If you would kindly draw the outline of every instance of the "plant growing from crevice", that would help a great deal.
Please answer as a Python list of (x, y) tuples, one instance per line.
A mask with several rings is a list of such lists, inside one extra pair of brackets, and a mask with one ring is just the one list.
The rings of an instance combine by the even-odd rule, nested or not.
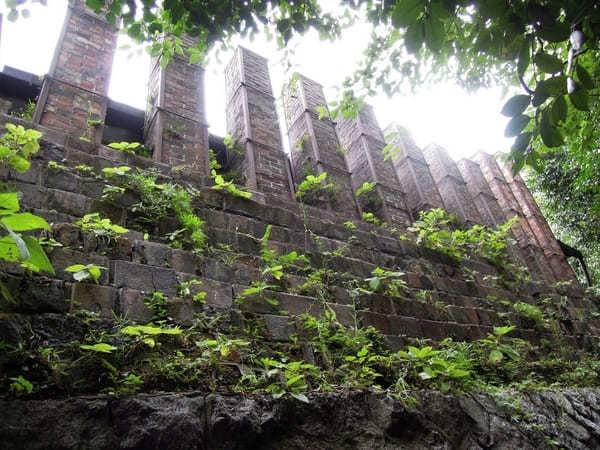
[(303, 203), (310, 203), (330, 201), (333, 199), (336, 191), (336, 187), (334, 183), (326, 183), (327, 173), (324, 172), (317, 176), (310, 174), (306, 175), (305, 179), (299, 184), (296, 190), (296, 198)]
[(93, 233), (98, 238), (105, 241), (110, 244), (119, 240), (121, 236), (129, 231), (128, 229), (116, 224), (113, 224), (109, 218), (102, 218), (99, 213), (91, 213), (86, 215), (75, 223), (84, 231)]
[(101, 270), (106, 270), (106, 267), (98, 266), (94, 264), (89, 264), (85, 265), (81, 264), (76, 264), (70, 266), (65, 269), (66, 272), (72, 273), (75, 281), (80, 282), (86, 281), (90, 281), (97, 284), (101, 275)]
[(138, 142), (124, 142), (117, 142), (109, 143), (108, 147), (115, 149), (127, 154), (133, 154), (144, 157), (149, 158), (153, 155), (150, 149)]

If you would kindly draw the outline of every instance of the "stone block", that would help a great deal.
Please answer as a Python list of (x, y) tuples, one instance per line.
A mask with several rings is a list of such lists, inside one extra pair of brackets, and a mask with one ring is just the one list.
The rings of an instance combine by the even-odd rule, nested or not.
[(156, 267), (123, 261), (111, 261), (111, 281), (117, 288), (126, 287), (133, 289), (142, 290), (146, 292), (160, 291), (169, 296), (175, 295), (176, 291), (175, 287), (177, 282), (176, 277), (176, 272), (172, 269), (168, 269)]
[(205, 303), (210, 305), (224, 308), (228, 308), (232, 306), (232, 287), (230, 283), (224, 283), (209, 279), (201, 278), (185, 273), (178, 273), (177, 277), (179, 284), (193, 280), (197, 280), (200, 284), (193, 283), (189, 285), (190, 294), (192, 297), (199, 293), (206, 292)]
[(48, 255), (58, 277), (69, 281), (73, 280), (73, 274), (65, 271), (66, 268), (75, 264), (80, 264), (84, 265), (93, 264), (101, 267), (101, 275), (98, 281), (101, 284), (108, 284), (109, 280), (109, 260), (107, 257), (89, 253), (85, 253), (65, 248), (54, 248), (52, 252)]
[(170, 249), (167, 256), (167, 262), (168, 266), (172, 268), (178, 272), (183, 272), (193, 274), (197, 272), (198, 268), (199, 258), (191, 252), (177, 249)]
[(116, 311), (118, 292), (116, 288), (88, 283), (73, 283), (71, 293), (72, 304), (71, 305), (71, 310), (84, 309), (98, 313), (105, 319), (113, 319)]
[(165, 267), (168, 263), (168, 257), (171, 249), (166, 245), (145, 240), (136, 240), (134, 244), (133, 253), (133, 262), (140, 264), (143, 264), (160, 267)]
[(359, 311), (357, 314), (360, 324), (365, 327), (372, 326), (379, 331), (384, 334), (392, 334), (389, 320), (387, 315), (381, 314), (376, 313), (368, 311)]
[(290, 321), (290, 317), (288, 316), (273, 315), (269, 314), (265, 314), (261, 316), (263, 318), (267, 332), (267, 338), (277, 341), (289, 341), (291, 335), (296, 332), (294, 323)]
[(408, 317), (393, 315), (388, 316), (391, 334), (402, 336), (419, 337), (423, 336), (423, 331), (420, 320), (412, 317)]
[(133, 289), (125, 288), (121, 288), (119, 291), (119, 313), (123, 316), (138, 323), (144, 324), (150, 322), (153, 317), (153, 311), (146, 306), (144, 301), (146, 294), (145, 292)]
[(285, 293), (279, 293), (279, 309), (285, 311), (291, 315), (309, 314), (319, 318), (323, 312), (323, 307), (315, 298)]
[(15, 303), (8, 302), (4, 299), (0, 299), (0, 311), (11, 312), (15, 312), (27, 314), (54, 313), (64, 313), (68, 311), (70, 303), (67, 284), (60, 280), (53, 280), (43, 277), (35, 277), (29, 278), (21, 276), (13, 276), (6, 274), (0, 274), (0, 279), (4, 284), (14, 299)]

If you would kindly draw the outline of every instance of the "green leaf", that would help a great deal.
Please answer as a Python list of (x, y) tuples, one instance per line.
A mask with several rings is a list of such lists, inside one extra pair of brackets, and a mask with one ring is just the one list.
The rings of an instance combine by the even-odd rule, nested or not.
[(50, 230), (50, 228), (46, 221), (41, 217), (34, 215), (30, 213), (21, 213), (17, 214), (6, 216), (1, 219), (1, 222), (15, 231), (27, 231), (31, 230), (40, 229)]
[(374, 292), (377, 292), (381, 285), (381, 281), (380, 278), (376, 277), (374, 277), (370, 279), (369, 284), (370, 289)]
[(532, 133), (530, 132), (526, 132), (518, 135), (515, 140), (511, 148), (511, 151), (514, 152), (520, 153), (525, 152), (529, 143), (531, 139)]
[(516, 136), (521, 133), (521, 132), (531, 120), (531, 117), (524, 115), (519, 115), (512, 118), (507, 125), (504, 133), (506, 137), (511, 137)]
[(503, 360), (503, 355), (499, 350), (495, 349), (490, 352), (490, 354), (488, 358), (488, 362), (491, 364), (496, 364)]
[(522, 44), (519, 53), (517, 65), (517, 71), (519, 76), (523, 76), (530, 63), (531, 46), (532, 36), (528, 35), (525, 39)]
[(408, 26), (407, 30), (404, 37), (406, 49), (409, 54), (414, 54), (418, 52), (421, 48), (423, 43), (423, 26), (422, 22), (418, 21)]
[(524, 112), (527, 107), (530, 103), (531, 99), (529, 95), (518, 95), (509, 99), (504, 105), (500, 113), (508, 117), (513, 117), (519, 115)]
[(587, 89), (581, 87), (573, 93), (568, 95), (571, 102), (574, 107), (579, 110), (584, 111), (589, 111), (589, 95)]
[(16, 302), (12, 296), (12, 295), (6, 285), (0, 279), (0, 293), (5, 300), (10, 303), (16, 303)]
[(576, 67), (576, 71), (578, 79), (581, 85), (587, 89), (593, 89), (594, 87), (594, 83), (591, 77), (585, 68), (579, 64), (577, 64)]
[(534, 107), (537, 107), (543, 104), (548, 98), (550, 94), (544, 82), (539, 82), (537, 86), (533, 96), (531, 102)]
[(30, 162), (26, 159), (16, 154), (14, 154), (9, 157), (9, 163), (13, 169), (14, 168), (17, 172), (23, 173), (30, 169)]
[(31, 236), (25, 236), (24, 240), (27, 246), (30, 256), (26, 261), (27, 262), (34, 265), (43, 271), (47, 272), (51, 274), (55, 274), (55, 271), (44, 250), (39, 243), (37, 239)]
[(76, 265), (72, 265), (66, 268), (65, 271), (72, 273), (79, 272), (85, 269), (85, 266), (81, 264), (74, 264)]
[(540, 125), (540, 132), (544, 145), (550, 148), (555, 147), (562, 145), (563, 141), (562, 137), (556, 128), (552, 125), (551, 116), (551, 111), (547, 109), (543, 111), (542, 118)]
[(80, 348), (84, 350), (88, 350), (101, 353), (110, 353), (117, 349), (117, 347), (104, 343), (97, 343), (99, 344), (89, 345), (80, 345)]
[(432, 52), (438, 53), (441, 49), (445, 39), (443, 23), (439, 20), (431, 16), (425, 21), (425, 41), (427, 46)]
[(570, 26), (565, 23), (556, 23), (551, 26), (542, 26), (536, 30), (538, 36), (547, 41), (550, 42), (556, 43), (564, 41), (568, 39), (571, 32)]
[(552, 77), (539, 83), (543, 83), (545, 89), (550, 96), (556, 97), (567, 93), (567, 77), (563, 75)]
[(560, 95), (562, 96), (557, 97), (552, 104), (552, 110), (551, 108), (552, 116), (552, 120), (553, 124), (557, 124), (562, 121), (563, 122), (566, 120), (568, 107), (564, 96)]
[(422, 0), (402, 0), (397, 2), (392, 14), (392, 22), (395, 27), (405, 27), (414, 23), (422, 12), (424, 4)]
[(7, 227), (7, 231), (14, 242), (18, 250), (19, 260), (25, 261), (30, 258), (30, 254), (27, 245), (20, 235), (14, 233), (11, 229)]
[[(297, 393), (291, 392), (290, 395), (294, 398), (305, 403), (310, 403), (310, 401), (305, 394), (301, 393)], [(275, 395), (274, 396), (275, 398)]]
[(538, 52), (534, 57), (534, 61), (537, 66), (544, 72), (552, 74), (561, 71), (563, 65), (561, 60), (556, 57), (556, 56), (540, 52)]
[(18, 195), (15, 191), (14, 193), (0, 193), (0, 215), (11, 214), (19, 210), (20, 206), (19, 207)]

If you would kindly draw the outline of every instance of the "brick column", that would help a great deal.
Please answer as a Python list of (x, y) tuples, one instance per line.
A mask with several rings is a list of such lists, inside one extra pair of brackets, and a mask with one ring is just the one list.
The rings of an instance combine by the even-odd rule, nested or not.
[[(188, 64), (188, 56), (175, 54), (165, 67), (161, 66), (162, 56), (151, 59), (151, 72), (148, 83), (148, 102), (145, 121), (145, 143), (153, 149), (153, 159), (174, 166), (187, 164), (202, 173), (208, 174), (209, 161), (208, 154), (208, 128), (205, 117), (204, 94), (204, 69), (200, 66)], [(196, 40), (187, 36), (182, 36), (183, 49), (196, 46)]]
[[(84, 0), (71, 0), (48, 75), (44, 79), (33, 120), (36, 123), (60, 129), (77, 137), (85, 136), (95, 143), (101, 142), (104, 121), (107, 108), (107, 95), (114, 53), (116, 46), (118, 29), (108, 24), (103, 16), (95, 14), (85, 6)], [(100, 125), (88, 123), (90, 119), (100, 121)]]
[(390, 124), (383, 133), (390, 138), (386, 141), (393, 146), (391, 159), (402, 190), (406, 193), (406, 202), (414, 217), (418, 217), (418, 212), (436, 208), (444, 209), (444, 204), (423, 154), (407, 131), (403, 128), (396, 124)]
[(466, 186), (480, 214), (483, 224), (492, 227), (499, 225), (507, 221), (506, 220), (499, 204), (491, 190), (478, 164), (472, 160), (466, 159), (461, 159), (457, 164), (460, 173), (466, 183)]
[(366, 104), (359, 112), (357, 119), (349, 119), (341, 120), (337, 125), (337, 133), (344, 151), (347, 164), (350, 171), (354, 193), (365, 182), (376, 182), (374, 196), (358, 195), (357, 200), (362, 212), (374, 212), (379, 218), (396, 227), (405, 228), (413, 221), (406, 205), (405, 197), (396, 175), (391, 160), (385, 160), (382, 151), (386, 144), (381, 130), (376, 120), (372, 107)]
[(238, 47), (232, 59), (226, 68), (227, 126), (228, 133), (235, 138), (238, 151), (231, 155), (232, 167), (242, 175), (245, 184), (252, 189), (288, 200), (294, 199), (288, 159), (282, 148), (281, 136), (268, 68), (267, 60), (261, 56), (242, 47)]
[[(500, 225), (507, 221), (500, 205), (490, 188), (478, 163), (468, 159), (462, 159), (456, 164), (478, 209), (483, 220), (483, 224), (492, 227)], [(518, 266), (527, 265), (527, 258), (525, 253), (517, 246), (509, 246), (507, 250), (512, 261)], [(516, 237), (511, 232), (512, 238)], [(534, 270), (538, 267), (534, 265)]]
[(533, 277), (539, 279), (554, 281), (554, 276), (548, 265), (544, 254), (520, 207), (509, 186), (498, 164), (493, 156), (479, 151), (472, 159), (478, 163), (485, 178), (491, 190), (499, 204), (507, 221), (516, 215), (520, 220), (513, 226), (512, 231), (526, 259), (526, 263)]
[(445, 207), (447, 211), (454, 214), (468, 225), (478, 224), (482, 223), (482, 219), (467, 189), (466, 184), (459, 171), (455, 162), (449, 155), (446, 150), (435, 144), (430, 144), (424, 150), (425, 159), (429, 165), (432, 176), (437, 186)]
[(317, 106), (327, 107), (322, 87), (317, 83), (303, 76), (299, 76), (296, 80), (291, 82), (285, 94), (286, 119), (291, 151), (292, 170), (295, 182), (299, 183), (309, 174), (320, 174), (324, 172), (328, 174), (327, 181), (335, 183), (337, 192), (333, 201), (327, 203), (327, 207), (346, 216), (358, 217), (350, 175), (344, 157), (344, 150), (341, 146), (337, 136), (334, 122), (327, 117), (318, 118)]
[(515, 198), (523, 212), (524, 216), (548, 260), (553, 272), (555, 278), (562, 281), (577, 280), (576, 276), (572, 268), (568, 263), (564, 254), (553, 233), (538, 206), (533, 196), (520, 175), (513, 175), (512, 170), (509, 166), (500, 163), (500, 167)]

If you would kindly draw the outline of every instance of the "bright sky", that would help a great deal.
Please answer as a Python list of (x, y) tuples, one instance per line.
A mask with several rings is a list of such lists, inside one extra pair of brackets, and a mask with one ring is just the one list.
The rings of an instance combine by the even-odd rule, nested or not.
[[(469, 94), (453, 84), (442, 84), (409, 96), (396, 96), (389, 98), (383, 94), (368, 100), (374, 107), (380, 126), (384, 129), (392, 120), (409, 129), (419, 146), (434, 142), (446, 148), (455, 159), (469, 156), (480, 150), (491, 152), (506, 151), (513, 141), (502, 136), (508, 119), (499, 114), (503, 101), (500, 88), (479, 91), (475, 94)], [(7, 65), (39, 75), (47, 73), (66, 10), (66, 0), (51, 0), (46, 8), (37, 4), (30, 5), (31, 17), (13, 23), (3, 20), (0, 40), (0, 65)], [(295, 70), (324, 85), (328, 101), (335, 100), (335, 86), (339, 86), (345, 77), (352, 73), (366, 46), (369, 34), (367, 25), (359, 25), (347, 31), (342, 41), (333, 43), (320, 41), (315, 33), (306, 35), (298, 45), (292, 59)], [(119, 50), (115, 58), (109, 94), (112, 99), (143, 109), (145, 107), (146, 85), (149, 68), (149, 57), (140, 50), (136, 56), (131, 50)], [(232, 52), (224, 52), (207, 67), (205, 84), (207, 115), (211, 133), (225, 135), (225, 95), (223, 72)], [(285, 80), (284, 71), (274, 44), (257, 38), (254, 42), (243, 41), (239, 43), (269, 59), (272, 83), (277, 97)], [(126, 36), (120, 36), (119, 45), (128, 44)]]

